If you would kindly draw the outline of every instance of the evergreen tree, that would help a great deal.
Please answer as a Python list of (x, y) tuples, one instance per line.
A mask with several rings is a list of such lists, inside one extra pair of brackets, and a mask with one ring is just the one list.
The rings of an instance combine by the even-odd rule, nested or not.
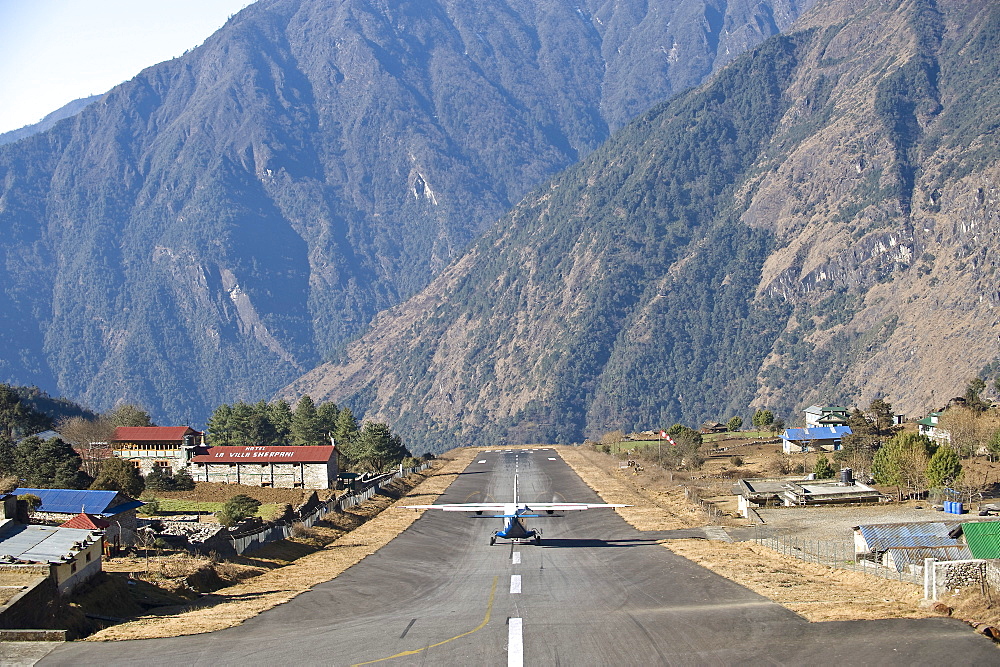
[(764, 409), (758, 409), (753, 416), (752, 422), (758, 430), (765, 430), (774, 422), (774, 415), (772, 411)]
[(44, 430), (50, 426), (51, 422), (43, 415), (37, 413), (21, 400), (12, 387), (6, 384), (0, 384), (0, 435), (11, 441), (19, 437)]
[(875, 435), (881, 436), (890, 434), (892, 429), (894, 419), (891, 404), (880, 398), (873, 400), (870, 404), (868, 411), (874, 427)]
[(400, 437), (391, 433), (387, 424), (366, 422), (356, 439), (356, 443), (353, 449), (355, 454), (355, 464), (373, 472), (381, 472), (391, 466), (398, 465), (404, 458), (409, 457), (410, 453), (403, 444)]
[(251, 414), (248, 423), (248, 437), (252, 444), (268, 446), (277, 444), (277, 433), (270, 419), (270, 409), (266, 402), (260, 401), (251, 407)]
[(56, 436), (45, 441), (33, 436), (21, 441), (13, 450), (12, 463), (12, 472), (22, 480), (24, 486), (39, 488), (62, 488), (83, 489), (89, 486), (91, 478), (80, 469), (82, 461), (78, 453), (68, 444)]
[(226, 501), (222, 508), (217, 515), (219, 522), (226, 526), (231, 526), (244, 519), (255, 515), (262, 502), (245, 495), (241, 494), (233, 497)]
[(283, 399), (280, 399), (269, 406), (269, 415), (271, 423), (274, 429), (274, 441), (276, 445), (287, 445), (291, 444), (291, 430), (293, 415), (291, 408), (288, 402)]
[(359, 428), (356, 420), (352, 412), (349, 408), (345, 407), (339, 411), (334, 432), (335, 441), (338, 447), (350, 458), (349, 450), (351, 449), (352, 443), (358, 434)]
[(171, 491), (176, 489), (174, 479), (169, 475), (160, 467), (155, 467), (151, 473), (145, 476), (144, 481), (144, 490), (159, 491)]
[(727, 425), (727, 430), (730, 432), (734, 432), (738, 431), (741, 427), (743, 422), (742, 418), (738, 416), (733, 416), (728, 420)]
[(814, 468), (814, 474), (817, 479), (830, 479), (836, 476), (836, 471), (826, 456), (821, 454), (817, 459)]
[(333, 435), (336, 430), (337, 422), (340, 412), (338, 406), (332, 402), (324, 402), (317, 409), (320, 430), (328, 441), (328, 437)]
[(174, 486), (176, 490), (183, 491), (191, 490), (195, 489), (195, 482), (191, 476), (187, 469), (180, 469), (174, 476)]
[(945, 446), (938, 448), (928, 463), (926, 473), (927, 484), (931, 488), (947, 488), (952, 486), (962, 473), (962, 467), (959, 456), (953, 448)]
[(232, 413), (232, 407), (227, 404), (222, 404), (216, 408), (208, 420), (207, 429), (207, 444), (214, 446), (221, 446), (230, 445), (232, 440), (232, 429), (231, 425)]
[(242, 401), (233, 404), (229, 422), (231, 434), (231, 439), (230, 444), (236, 446), (249, 446), (254, 444), (252, 437), (252, 424), (254, 412), (250, 405)]
[(145, 488), (145, 483), (138, 470), (132, 463), (119, 458), (111, 458), (103, 461), (97, 477), (89, 488), (96, 490), (110, 490), (122, 492), (133, 498), (138, 498)]
[(293, 445), (315, 445), (323, 442), (323, 434), (320, 428), (320, 420), (314, 403), (310, 396), (304, 395), (300, 399), (296, 406), (292, 419), (291, 438)]

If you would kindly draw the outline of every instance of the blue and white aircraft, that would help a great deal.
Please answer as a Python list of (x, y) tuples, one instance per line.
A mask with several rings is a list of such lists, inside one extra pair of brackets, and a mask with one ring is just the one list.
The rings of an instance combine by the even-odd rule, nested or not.
[(435, 509), (450, 512), (468, 512), (486, 518), (499, 518), (504, 520), (503, 530), (494, 531), (489, 539), (492, 547), (498, 538), (509, 540), (513, 543), (528, 543), (541, 544), (541, 529), (529, 529), (523, 524), (523, 519), (552, 516), (557, 512), (584, 510), (599, 508), (617, 508), (630, 506), (621, 504), (585, 503), (553, 503), (537, 502), (527, 503), (518, 501), (517, 474), (514, 478), (513, 503), (466, 503), (431, 505), (404, 506), (411, 509)]

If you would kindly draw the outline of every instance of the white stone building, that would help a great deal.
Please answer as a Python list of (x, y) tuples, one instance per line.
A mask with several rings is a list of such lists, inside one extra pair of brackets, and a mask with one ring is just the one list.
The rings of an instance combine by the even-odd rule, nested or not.
[(337, 449), (334, 445), (318, 446), (219, 446), (200, 449), (192, 459), (189, 470), (193, 480), (281, 488), (325, 489), (334, 487), (339, 470)]

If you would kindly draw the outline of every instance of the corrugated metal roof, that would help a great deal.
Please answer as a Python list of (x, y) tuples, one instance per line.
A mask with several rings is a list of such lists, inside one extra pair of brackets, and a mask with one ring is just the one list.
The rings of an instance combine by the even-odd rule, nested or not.
[(869, 548), (875, 551), (885, 551), (894, 547), (933, 547), (956, 546), (961, 543), (957, 539), (948, 537), (948, 533), (963, 522), (938, 521), (940, 522), (920, 522), (865, 525), (858, 527)]
[(332, 444), (323, 446), (247, 446), (220, 446), (207, 448), (206, 453), (194, 456), (191, 460), (196, 463), (252, 463), (327, 462), (334, 456), (335, 448)]
[(1000, 521), (982, 521), (980, 522), (968, 522), (963, 524), (963, 532), (969, 549), (975, 558), (992, 559), (1000, 558)]
[(852, 433), (850, 426), (826, 426), (806, 428), (794, 428), (788, 429), (783, 433), (782, 438), (789, 441), (835, 439), (840, 438), (844, 435)]
[(93, 530), (103, 530), (109, 527), (110, 523), (106, 520), (96, 515), (81, 513), (60, 525), (60, 527)]
[(952, 545), (948, 546), (935, 546), (896, 547), (888, 550), (896, 570), (901, 572), (905, 564), (923, 565), (926, 558), (934, 558), (941, 561), (962, 560), (967, 560), (974, 557), (970, 550), (964, 545)]
[(42, 504), (37, 511), (70, 514), (78, 514), (82, 512), (106, 516), (113, 515), (143, 505), (141, 501), (128, 501), (115, 505), (113, 504), (118, 492), (114, 491), (58, 489), (17, 488), (13, 492), (16, 496), (29, 493), (37, 496), (42, 500)]
[(93, 531), (80, 529), (20, 524), (5, 532), (0, 539), (0, 555), (8, 555), (21, 560), (46, 563), (53, 562), (62, 562), (64, 557), (79, 552), (81, 548), (73, 546), (78, 543), (94, 542)]

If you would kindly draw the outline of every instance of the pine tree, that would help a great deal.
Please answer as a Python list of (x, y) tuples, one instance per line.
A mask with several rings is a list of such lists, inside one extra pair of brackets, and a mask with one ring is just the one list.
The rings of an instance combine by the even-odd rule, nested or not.
[(275, 432), (275, 445), (287, 445), (291, 444), (291, 431), (293, 416), (291, 408), (288, 402), (283, 399), (281, 399), (269, 405), (269, 412), (270, 420)]
[(253, 440), (252, 435), (253, 407), (246, 403), (241, 401), (233, 405), (229, 422), (231, 437), (229, 444), (239, 446), (250, 446), (256, 444)]
[(405, 458), (410, 456), (410, 452), (403, 445), (400, 437), (391, 433), (387, 424), (366, 422), (357, 437), (354, 449), (356, 459), (355, 464), (374, 472), (381, 472), (390, 466), (397, 465)]
[(357, 422), (351, 410), (345, 407), (339, 412), (334, 431), (335, 442), (345, 453), (350, 447), (352, 442), (357, 435), (359, 431)]
[(121, 492), (134, 498), (138, 498), (145, 488), (145, 484), (136, 467), (129, 462), (119, 458), (111, 458), (102, 462), (99, 473), (90, 488), (96, 490), (112, 490)]
[(332, 402), (324, 402), (317, 409), (320, 429), (326, 439), (335, 433), (340, 410), (336, 404)]
[(314, 402), (307, 394), (300, 398), (293, 414), (291, 429), (291, 440), (293, 445), (314, 445), (319, 444), (324, 440), (320, 425), (319, 417)]
[(962, 473), (962, 467), (959, 456), (953, 448), (946, 446), (941, 446), (931, 457), (926, 470), (927, 483), (930, 488), (947, 488), (952, 486)]
[(231, 425), (232, 411), (231, 405), (224, 404), (217, 407), (208, 420), (207, 429), (208, 433), (206, 438), (209, 445), (216, 446), (221, 446), (230, 445), (232, 440), (232, 429)]

